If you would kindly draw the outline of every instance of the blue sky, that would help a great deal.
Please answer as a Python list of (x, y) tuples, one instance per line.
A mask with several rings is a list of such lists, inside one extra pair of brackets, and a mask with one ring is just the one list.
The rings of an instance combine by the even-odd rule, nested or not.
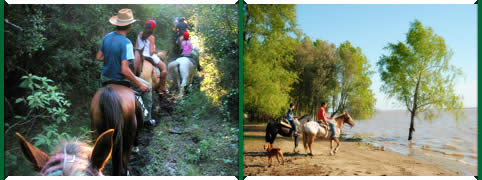
[[(338, 46), (342, 42), (348, 40), (355, 46), (362, 48), (362, 52), (367, 56), (369, 62), (372, 66), (372, 70), (377, 70), (376, 63), (381, 55), (389, 53), (383, 49), (389, 42), (405, 41), (406, 36), (411, 22), (417, 19), (421, 21), (424, 26), (429, 26), (433, 28), (435, 33), (445, 38), (446, 44), (455, 52), (450, 63), (460, 68), (465, 72), (463, 76), (457, 79), (456, 88), (456, 92), (464, 97), (464, 107), (477, 107), (477, 5), (297, 5), (296, 9), (297, 13), (297, 23), (299, 28), (308, 36), (313, 40), (317, 39), (324, 40), (334, 43)], [(380, 91), (381, 81), (379, 76), (376, 72), (372, 77), (372, 88), (377, 99), (376, 108), (380, 110), (397, 109), (405, 109), (398, 102), (392, 99), (388, 99), (384, 93)]]

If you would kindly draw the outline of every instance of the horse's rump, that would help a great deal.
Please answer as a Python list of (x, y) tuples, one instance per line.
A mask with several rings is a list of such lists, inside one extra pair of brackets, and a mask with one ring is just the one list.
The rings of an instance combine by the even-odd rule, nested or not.
[(125, 175), (126, 171), (127, 161), (124, 157), (128, 157), (129, 150), (133, 142), (137, 128), (135, 127), (140, 123), (135, 122), (136, 110), (136, 103), (134, 92), (129, 88), (122, 86), (112, 84), (98, 90), (92, 101), (90, 112), (91, 112), (92, 126), (96, 133), (102, 132), (108, 129), (113, 129), (115, 130), (113, 138), (114, 145), (113, 146), (112, 155), (113, 175)]

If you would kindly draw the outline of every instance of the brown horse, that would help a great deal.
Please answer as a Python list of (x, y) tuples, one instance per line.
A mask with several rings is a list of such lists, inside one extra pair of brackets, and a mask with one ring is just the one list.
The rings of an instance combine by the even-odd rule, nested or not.
[[(159, 78), (157, 78), (156, 73), (154, 67), (152, 63), (148, 62), (148, 60), (143, 60), (143, 62), (141, 65), (142, 73), (141, 71), (140, 78), (141, 78), (148, 82), (152, 85), (153, 92), (159, 89), (161, 85), (161, 79)], [(163, 51), (160, 51), (160, 52), (156, 54), (159, 56), (161, 60), (167, 60), (167, 52)], [(166, 78), (167, 78), (167, 72), (161, 72), (161, 78), (162, 76)], [(157, 108), (161, 107), (160, 106), (160, 104), (162, 96), (159, 96), (159, 103), (157, 103)], [(165, 78), (164, 81), (166, 81)], [(167, 65), (166, 68), (167, 70)]]
[[(314, 121), (310, 121), (303, 126), (303, 144), (306, 151), (309, 147), (310, 152), (307, 154), (312, 155), (312, 143), (314, 142), (315, 138), (322, 139), (329, 139), (330, 141), (330, 155), (334, 155), (337, 152), (340, 145), (340, 142), (338, 137), (332, 137), (331, 134), (331, 130), (328, 130), (322, 127), (318, 122)], [(337, 136), (338, 134), (339, 136), (343, 127), (344, 123), (346, 123), (353, 127), (355, 124), (350, 115), (346, 112), (341, 115), (335, 118), (336, 123), (335, 127)], [(337, 144), (335, 148), (333, 148), (333, 142), (336, 142)]]
[[(144, 117), (142, 111), (141, 105), (136, 101), (136, 97), (133, 90), (126, 86), (115, 84), (108, 84), (97, 91), (92, 100), (89, 113), (91, 118), (91, 127), (94, 131), (94, 136), (98, 135), (98, 133), (103, 132), (108, 129), (115, 129), (112, 163), (112, 175), (127, 175), (128, 173), (127, 167), (132, 148), (132, 145), (137, 146), (137, 135), (139, 131), (143, 126)], [(136, 49), (135, 54), (135, 58), (133, 70), (136, 75), (140, 74), (142, 65), (140, 59), (142, 59), (142, 54)]]
[(30, 143), (21, 135), (17, 131), (16, 136), (18, 137), (21, 149), (27, 160), (31, 162), (35, 171), (39, 172), (40, 175), (47, 176), (58, 176), (62, 175), (67, 176), (82, 176), (86, 175), (91, 176), (102, 176), (102, 169), (107, 162), (111, 155), (113, 144), (113, 138), (114, 130), (110, 129), (101, 134), (97, 139), (93, 148), (84, 143), (76, 142), (66, 142), (57, 148), (54, 155), (50, 157), (45, 153)]

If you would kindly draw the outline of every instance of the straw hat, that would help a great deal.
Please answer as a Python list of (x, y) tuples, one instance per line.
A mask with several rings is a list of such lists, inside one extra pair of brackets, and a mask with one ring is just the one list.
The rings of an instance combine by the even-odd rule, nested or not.
[(132, 9), (121, 9), (116, 16), (112, 16), (109, 20), (110, 23), (117, 26), (126, 26), (131, 24), (137, 21), (134, 19), (133, 14), (131, 10)]

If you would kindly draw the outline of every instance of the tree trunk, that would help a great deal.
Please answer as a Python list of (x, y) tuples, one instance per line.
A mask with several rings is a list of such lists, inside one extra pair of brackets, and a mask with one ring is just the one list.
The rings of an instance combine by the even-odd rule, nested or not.
[(414, 123), (415, 111), (412, 111), (411, 114), (411, 120), (410, 124), (409, 133), (408, 140), (412, 140), (412, 133), (415, 129), (414, 128)]
[(409, 132), (408, 140), (412, 140), (412, 134), (414, 130), (415, 132), (414, 124), (414, 120), (417, 110), (418, 106), (417, 105), (417, 100), (419, 88), (420, 83), (421, 79), (421, 74), (419, 74), (419, 75), (416, 86), (413, 99), (413, 104), (411, 112), (411, 121), (410, 125)]

